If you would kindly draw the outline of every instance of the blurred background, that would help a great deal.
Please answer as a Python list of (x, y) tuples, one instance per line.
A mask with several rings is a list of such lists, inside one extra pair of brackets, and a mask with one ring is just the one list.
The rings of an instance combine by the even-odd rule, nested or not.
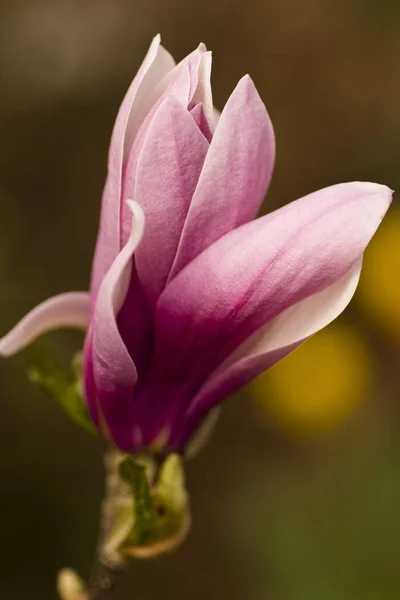
[[(36, 303), (60, 291), (87, 288), (96, 233), (109, 139), (117, 108), (154, 34), (161, 31), (164, 44), (179, 61), (202, 40), (214, 51), (213, 87), (216, 105), (221, 109), (238, 79), (249, 71), (271, 115), (277, 138), (277, 165), (264, 210), (269, 210), (326, 185), (349, 180), (376, 181), (400, 190), (400, 3), (396, 0), (204, 0), (199, 4), (177, 0), (3, 0), (0, 10), (0, 283), (0, 331), (2, 335)], [(193, 502), (194, 524), (190, 538), (176, 553), (153, 562), (136, 562), (120, 584), (118, 599), (213, 600), (392, 600), (400, 597), (400, 249), (400, 207), (394, 206), (367, 252), (361, 283), (352, 305), (340, 319), (227, 403), (211, 443), (187, 470)], [(87, 576), (93, 556), (103, 482), (101, 443), (73, 425), (49, 399), (28, 383), (22, 356), (0, 362), (1, 419), (0, 424), (0, 596), (2, 600), (55, 600), (55, 571), (69, 565)], [(83, 343), (79, 334), (57, 333), (46, 337), (59, 356), (67, 357)]]

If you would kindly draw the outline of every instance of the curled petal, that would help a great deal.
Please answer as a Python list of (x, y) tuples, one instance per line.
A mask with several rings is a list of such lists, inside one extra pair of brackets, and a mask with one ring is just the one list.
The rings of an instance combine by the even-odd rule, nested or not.
[[(85, 344), (85, 380), (90, 383), (86, 389), (92, 415), (99, 408), (112, 437), (120, 447), (129, 450), (132, 446), (132, 425), (130, 421), (133, 391), (137, 380), (137, 371), (118, 329), (117, 315), (125, 298), (129, 286), (132, 266), (132, 256), (142, 236), (144, 227), (144, 216), (138, 204), (130, 200), (129, 204), (133, 214), (131, 235), (126, 245), (118, 255), (103, 280), (96, 300), (91, 337)], [(89, 375), (93, 367), (93, 378)]]
[(255, 217), (264, 198), (272, 173), (275, 154), (275, 145), (273, 129), (267, 112), (251, 79), (247, 75), (239, 83), (229, 99), (222, 113), (213, 137), (198, 183), (187, 218), (175, 262), (171, 274), (171, 278), (207, 247), (223, 235)]
[(51, 330), (62, 328), (73, 328), (86, 329), (89, 319), (89, 294), (86, 292), (70, 292), (55, 296), (45, 301), (36, 307), (23, 318), (7, 335), (0, 339), (0, 355), (5, 357), (13, 355), (32, 342), (43, 334)]

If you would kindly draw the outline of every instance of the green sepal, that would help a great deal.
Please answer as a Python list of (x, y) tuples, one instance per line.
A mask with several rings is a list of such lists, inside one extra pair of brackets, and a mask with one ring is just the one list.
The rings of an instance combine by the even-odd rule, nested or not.
[(145, 543), (149, 540), (153, 533), (153, 508), (150, 487), (148, 479), (146, 466), (135, 461), (131, 457), (127, 456), (122, 461), (119, 466), (119, 471), (121, 479), (131, 486), (133, 495), (134, 503), (135, 543), (140, 545)]
[(31, 381), (37, 385), (58, 403), (72, 420), (91, 434), (95, 434), (97, 431), (90, 418), (83, 394), (81, 379), (82, 367), (82, 362), (81, 351), (73, 357), (70, 370), (64, 369), (56, 359), (51, 351), (42, 345), (34, 344), (25, 351), (25, 357), (27, 366), (28, 376)]
[(153, 489), (153, 501), (154, 531), (153, 535), (154, 539), (159, 540), (174, 536), (180, 531), (183, 526), (188, 513), (189, 504), (189, 500), (185, 485), (184, 469), (181, 457), (175, 453), (167, 456), (162, 465), (159, 472), (157, 482)]
[(175, 454), (167, 456), (162, 460), (149, 454), (136, 456), (116, 455), (116, 460), (106, 460), (108, 486), (110, 491), (110, 501), (107, 512), (110, 523), (104, 546), (104, 552), (111, 560), (130, 558), (148, 558), (174, 550), (185, 538), (191, 525), (189, 499), (185, 486), (183, 465), (181, 457)]
[(160, 470), (157, 483), (157, 491), (159, 495), (175, 512), (180, 513), (187, 506), (188, 500), (185, 484), (185, 477), (183, 463), (181, 457), (177, 454), (171, 454), (166, 457), (163, 463)]

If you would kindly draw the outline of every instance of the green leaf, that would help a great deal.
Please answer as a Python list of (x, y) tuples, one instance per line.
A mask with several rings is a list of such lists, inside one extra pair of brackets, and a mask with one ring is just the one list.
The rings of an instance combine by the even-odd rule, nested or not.
[(81, 352), (74, 356), (71, 365), (71, 370), (65, 370), (56, 359), (51, 351), (47, 348), (38, 344), (34, 344), (25, 351), (25, 355), (29, 379), (37, 385), (58, 403), (72, 420), (79, 425), (92, 434), (96, 433), (96, 429), (93, 424), (90, 418), (83, 394), (81, 379), (82, 365)]
[(129, 457), (125, 457), (120, 464), (119, 469), (120, 477), (131, 486), (133, 492), (135, 519), (135, 542), (140, 545), (146, 543), (151, 537), (153, 533), (153, 510), (150, 486), (148, 480), (146, 470), (146, 466), (138, 463)]

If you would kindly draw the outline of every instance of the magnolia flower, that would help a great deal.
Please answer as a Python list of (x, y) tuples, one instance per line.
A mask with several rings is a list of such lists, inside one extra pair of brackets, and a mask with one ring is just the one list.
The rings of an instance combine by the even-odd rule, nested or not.
[(59, 295), (34, 308), (0, 343), (0, 355), (12, 355), (47, 330), (62, 327), (87, 327), (84, 349), (84, 390), (92, 419), (123, 451), (134, 452), (156, 447), (161, 452), (181, 451), (213, 409), (228, 395), (273, 365), (340, 314), (352, 298), (359, 279), (363, 253), (391, 202), (391, 190), (375, 183), (345, 183), (319, 190), (263, 217), (255, 219), (271, 179), (275, 154), (274, 132), (267, 112), (250, 77), (241, 78), (220, 115), (214, 110), (210, 83), (211, 53), (202, 45), (177, 65), (156, 36), (118, 112), (111, 142), (107, 179), (103, 199), (100, 226), (89, 293), (76, 292)]

